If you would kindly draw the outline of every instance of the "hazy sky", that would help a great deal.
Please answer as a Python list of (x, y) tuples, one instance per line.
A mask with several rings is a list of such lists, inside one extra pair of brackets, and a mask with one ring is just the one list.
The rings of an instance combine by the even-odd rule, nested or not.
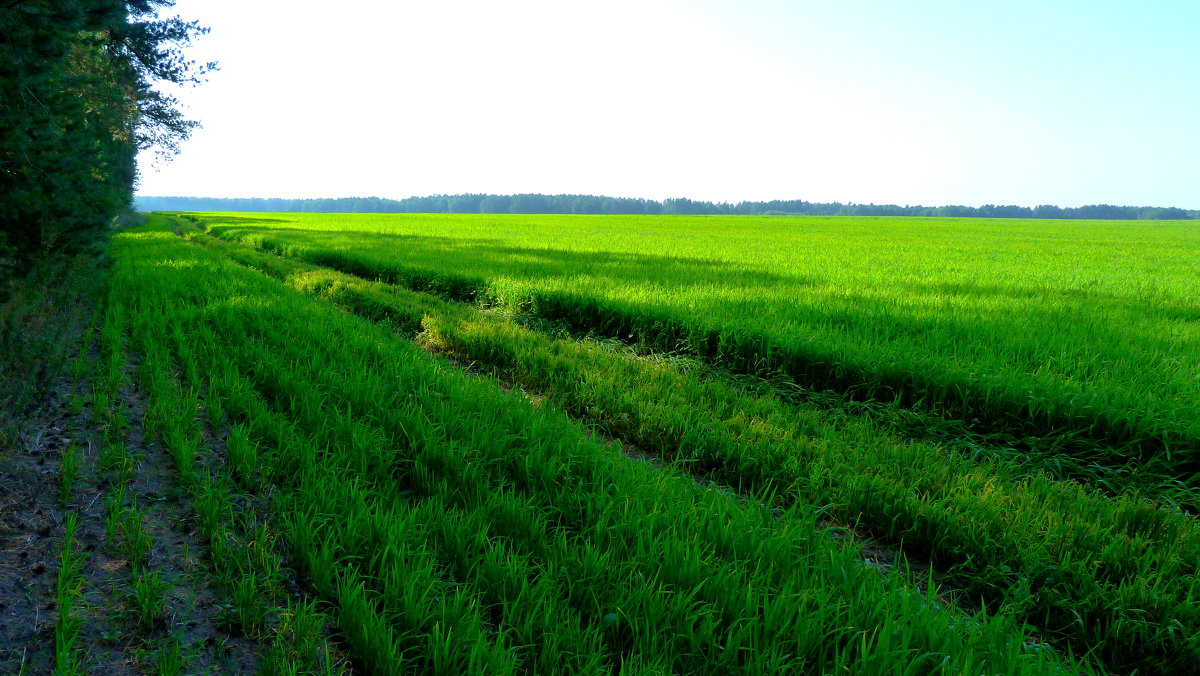
[(173, 12), (213, 28), (190, 52), (196, 60), (219, 60), (222, 68), (203, 86), (178, 92), (190, 115), (204, 124), (175, 160), (157, 171), (144, 162), (140, 195), (314, 197), (541, 192), (734, 201), (772, 198), (910, 204), (1116, 204), (1200, 207), (1200, 0), (1012, 0), (986, 3), (962, 0), (675, 0), (434, 1), (180, 0)]

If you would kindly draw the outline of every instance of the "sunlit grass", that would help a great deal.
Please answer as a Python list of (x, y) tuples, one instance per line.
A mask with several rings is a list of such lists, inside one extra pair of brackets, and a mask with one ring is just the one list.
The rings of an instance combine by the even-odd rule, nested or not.
[[(1193, 603), (1200, 533), (1194, 518), (1150, 503), (1136, 489), (1115, 499), (1070, 482), (1051, 480), (1037, 465), (949, 455), (936, 445), (903, 442), (869, 420), (847, 418), (839, 412), (788, 404), (770, 390), (757, 395), (677, 368), (671, 360), (648, 359), (594, 342), (549, 337), (498, 316), (382, 283), (367, 281), (202, 236), (193, 240), (364, 317), (384, 317), (403, 332), (419, 321), (421, 343), (549, 394), (548, 400), (663, 458), (744, 490), (826, 505), (824, 512), (927, 557), (947, 570), (960, 588), (1016, 611), (1028, 621), (1109, 658), (1146, 660), (1154, 650), (1186, 651), (1186, 640), (1173, 627), (1198, 622)], [(1098, 472), (1094, 483), (1119, 490), (1124, 478)], [(1179, 490), (1173, 494), (1194, 509), (1196, 500)], [(371, 464), (364, 459), (356, 470), (367, 475)]]
[(1115, 462), (1158, 460), (1188, 476), (1199, 471), (1200, 417), (1200, 281), (1194, 266), (1200, 255), (1200, 233), (1192, 222), (1144, 222), (915, 219), (293, 214), (203, 214), (203, 221), (214, 233), (372, 279), (379, 277), (417, 289), (564, 321), (575, 328), (669, 349), (683, 349), (735, 369), (756, 372), (781, 370), (802, 381), (943, 410), (981, 426), (1070, 439), (1082, 437), (1107, 446)]
[[(139, 381), (163, 415), (163, 438), (203, 417), (190, 402), (199, 386), (207, 399), (217, 397), (238, 434), (230, 470), (242, 481), (249, 461), (257, 463), (254, 490), (273, 496), (270, 519), (313, 591), (335, 607), (343, 645), (370, 672), (475, 673), (1054, 673), (1091, 671), (1064, 651), (1042, 647), (1016, 617), (999, 608), (972, 616), (863, 563), (858, 549), (826, 537), (817, 520), (824, 507), (800, 500), (780, 510), (697, 485), (691, 477), (632, 462), (596, 441), (560, 412), (507, 394), (493, 383), (471, 380), (393, 332), (401, 313), (381, 314), (382, 322), (357, 317), (171, 235), (162, 222), (151, 226), (163, 239), (116, 240), (112, 302), (127, 308), (133, 347), (142, 355)], [(232, 479), (196, 473), (192, 486), (199, 529), (209, 541), (217, 573), (252, 550), (233, 556), (225, 524), (254, 517), (239, 509)], [(233, 591), (232, 618), (258, 632), (257, 615), (240, 616), (242, 603), (254, 610), (252, 588)], [(169, 271), (134, 261), (156, 256), (198, 262)], [(357, 296), (367, 314), (390, 307), (364, 292)], [(239, 297), (262, 298), (262, 305), (224, 302)]]

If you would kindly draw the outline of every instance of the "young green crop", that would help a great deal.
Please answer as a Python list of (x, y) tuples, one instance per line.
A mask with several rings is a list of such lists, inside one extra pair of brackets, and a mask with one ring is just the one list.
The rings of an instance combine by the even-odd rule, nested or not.
[[(903, 580), (862, 564), (860, 552), (826, 538), (815, 526), (816, 509), (801, 503), (780, 513), (699, 486), (688, 476), (656, 471), (590, 439), (558, 411), (538, 409), (490, 384), (468, 380), (383, 326), (346, 314), (180, 239), (160, 223), (116, 237), (113, 300), (128, 307), (137, 344), (158, 363), (146, 387), (171, 396), (170, 386), (151, 384), (169, 369), (220, 400), (231, 421), (246, 427), (279, 512), (276, 522), (317, 593), (337, 604), (340, 630), (355, 657), (372, 671), (410, 670), (431, 673), (650, 673), (805, 673), (849, 670), (864, 673), (1051, 673), (1091, 670), (1066, 654), (1030, 649), (1029, 637), (1009, 616), (968, 615), (906, 587)], [(201, 528), (231, 513), (229, 493), (207, 498), (202, 487), (195, 502)]]
[(149, 573), (144, 570), (137, 570), (134, 575), (131, 586), (131, 599), (139, 628), (144, 632), (148, 633), (154, 630), (163, 617), (164, 611), (164, 597), (169, 588), (168, 583), (163, 580), (159, 571)]
[(177, 676), (184, 673), (188, 665), (188, 660), (182, 649), (181, 643), (178, 636), (170, 636), (165, 642), (155, 653), (155, 665), (157, 669), (158, 676)]
[[(207, 541), (210, 564), (207, 577), (233, 602), (216, 604), (215, 628), (271, 644), (273, 656), (281, 651), (293, 659), (264, 659), (259, 669), (266, 673), (343, 673), (340, 663), (332, 658), (324, 632), (328, 617), (318, 608), (305, 605), (304, 626), (309, 635), (300, 635), (281, 619), (287, 611), (279, 605), (293, 574), (284, 570), (276, 536), (266, 522), (269, 504), (237, 494), (233, 475), (240, 473), (229, 456), (220, 458), (219, 441), (204, 434), (205, 417), (216, 435), (223, 432), (224, 418), (218, 398), (205, 395), (206, 382), (200, 377), (186, 341), (178, 331), (151, 335), (147, 316), (130, 322), (130, 341), (139, 351), (136, 387), (147, 395), (144, 421), (153, 421), (162, 432), (163, 442), (175, 463), (179, 485), (190, 495), (201, 535)], [(136, 564), (130, 602), (143, 629), (155, 626), (161, 616), (166, 582), (157, 571), (150, 573)], [(161, 673), (178, 673), (185, 669), (196, 648), (184, 653), (177, 636), (169, 636), (154, 656)], [(128, 524), (137, 507), (123, 507), (124, 478), (111, 494), (109, 529), (114, 532), (122, 521)], [(149, 540), (130, 526), (135, 537), (126, 537), (127, 550)], [(181, 555), (183, 568), (192, 570), (191, 549), (185, 541)], [(241, 458), (241, 473), (257, 470), (251, 458)], [(234, 424), (231, 438), (236, 442), (240, 427)], [(155, 322), (159, 331), (172, 325)], [(143, 428), (146, 437), (154, 433)], [(126, 462), (134, 457), (124, 453)]]
[(1104, 447), (1108, 463), (1155, 462), (1167, 473), (1200, 474), (1200, 366), (1194, 356), (1200, 349), (1200, 282), (1194, 273), (1200, 238), (1194, 223), (833, 218), (298, 214), (204, 214), (211, 231), (364, 277), (385, 279), (460, 299), (473, 299), (566, 322), (580, 330), (631, 339), (663, 349), (683, 349), (741, 371), (783, 371), (798, 380), (947, 411), (979, 426), (1049, 437), (1045, 443)]
[[(829, 512), (948, 567), (956, 584), (1022, 613), (1026, 620), (1119, 662), (1153, 664), (1160, 652), (1169, 662), (1189, 659), (1190, 632), (1177, 629), (1200, 623), (1195, 611), (1196, 561), (1200, 559), (1200, 532), (1194, 519), (1169, 508), (1154, 507), (1135, 494), (1111, 498), (1004, 463), (949, 456), (939, 447), (903, 442), (866, 423), (780, 402), (774, 395), (751, 396), (720, 381), (705, 382), (666, 363), (642, 359), (587, 342), (551, 339), (495, 316), (400, 289), (296, 263), (273, 261), (271, 255), (199, 238), (244, 265), (268, 271), (358, 314), (386, 318), (395, 326), (423, 322), (422, 340), (436, 349), (499, 369), (503, 376), (551, 393), (551, 400), (615, 434), (691, 468), (747, 490), (798, 494), (819, 504), (830, 504)], [(246, 364), (267, 363), (273, 355), (259, 351)], [(372, 461), (362, 457), (355, 469), (366, 476)], [(335, 349), (322, 348), (330, 359), (347, 348), (340, 342)], [(294, 360), (305, 360), (300, 348), (285, 348)]]
[(59, 495), (59, 501), (65, 507), (69, 501), (74, 484), (79, 472), (81, 457), (77, 446), (73, 443), (68, 445), (62, 450), (61, 457)]
[(137, 504), (122, 507), (118, 519), (123, 541), (123, 552), (129, 557), (131, 569), (136, 572), (143, 571), (153, 545), (152, 535), (145, 529), (143, 515), (137, 506)]
[(64, 530), (63, 543), (60, 556), (60, 565), (55, 585), (58, 619), (54, 631), (54, 676), (65, 676), (83, 673), (82, 655), (75, 644), (83, 625), (83, 620), (77, 615), (75, 606), (77, 599), (82, 597), (83, 581), (80, 571), (85, 555), (80, 552), (77, 539), (78, 521), (76, 513), (67, 513), (63, 526)]

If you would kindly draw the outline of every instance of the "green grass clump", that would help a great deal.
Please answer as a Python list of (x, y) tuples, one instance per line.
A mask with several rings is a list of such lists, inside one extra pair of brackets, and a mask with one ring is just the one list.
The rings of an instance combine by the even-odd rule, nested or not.
[(255, 486), (258, 467), (258, 457), (254, 442), (249, 437), (246, 425), (235, 424), (230, 427), (229, 434), (225, 441), (225, 445), (228, 456), (228, 461), (239, 483), (247, 489), (251, 489)]
[(63, 450), (61, 456), (59, 491), (59, 500), (62, 505), (66, 506), (70, 498), (80, 468), (81, 456), (77, 447), (73, 444), (68, 444)]
[(177, 676), (184, 673), (188, 665), (188, 658), (183, 652), (180, 640), (177, 636), (171, 636), (164, 643), (155, 653), (155, 663), (158, 676)]
[(170, 585), (163, 580), (159, 570), (148, 574), (144, 569), (134, 572), (134, 578), (131, 585), (131, 599), (139, 628), (146, 633), (155, 630), (164, 616), (164, 599)]
[(54, 672), (55, 676), (83, 673), (82, 655), (75, 645), (84, 622), (76, 613), (75, 602), (82, 597), (83, 580), (80, 571), (85, 556), (78, 550), (77, 533), (79, 524), (74, 512), (67, 514), (63, 527), (63, 543), (60, 556), (60, 564), (55, 587), (58, 618), (54, 631)]
[(141, 511), (134, 505), (128, 505), (120, 508), (118, 522), (122, 538), (122, 549), (124, 554), (129, 557), (131, 567), (135, 572), (143, 570), (147, 562), (153, 543), (152, 537), (145, 528)]

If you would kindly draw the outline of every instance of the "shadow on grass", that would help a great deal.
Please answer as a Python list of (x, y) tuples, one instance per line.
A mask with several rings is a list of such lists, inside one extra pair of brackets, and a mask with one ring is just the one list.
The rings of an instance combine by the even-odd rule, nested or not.
[(230, 224), (243, 225), (277, 223), (286, 223), (293, 222), (287, 219), (259, 217), (225, 216), (214, 216), (211, 214), (203, 212), (179, 212), (179, 217), (201, 219), (206, 222), (214, 224)]

